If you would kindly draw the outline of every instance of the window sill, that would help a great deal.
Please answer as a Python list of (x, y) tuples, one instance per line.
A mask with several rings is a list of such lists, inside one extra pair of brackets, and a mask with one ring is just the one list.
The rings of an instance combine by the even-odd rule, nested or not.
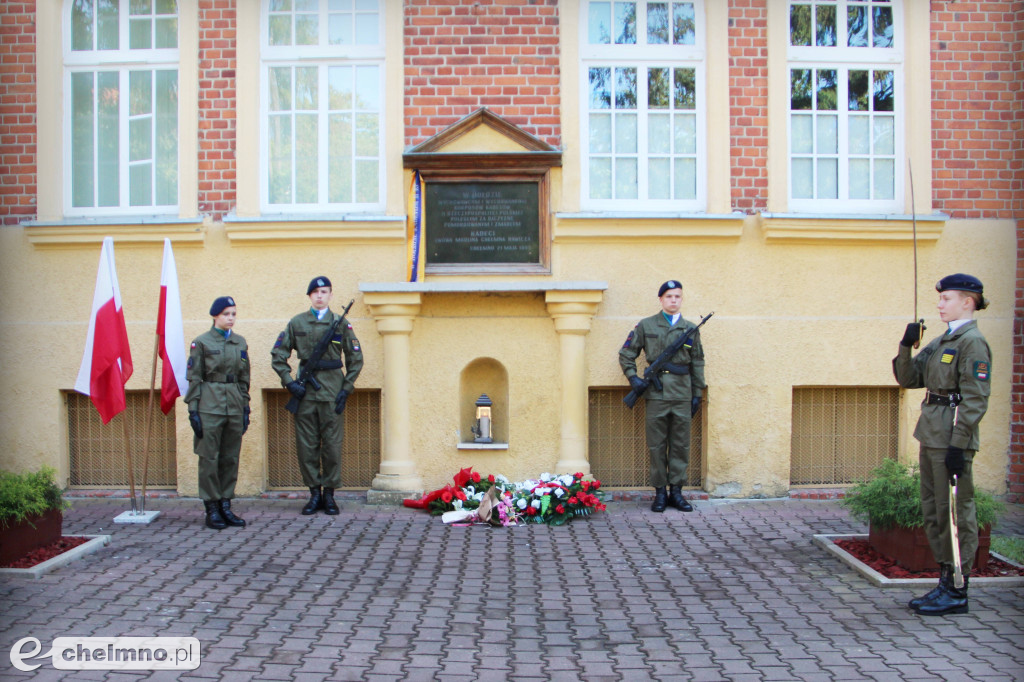
[(231, 213), (223, 217), (226, 234), (232, 243), (259, 245), (274, 245), (279, 242), (312, 244), (344, 242), (350, 244), (405, 243), (406, 220), (404, 216), (390, 216), (371, 214), (299, 214), (241, 217)]
[[(893, 214), (802, 214), (761, 212), (759, 216), (761, 228), (768, 242), (779, 241), (813, 243), (833, 243), (837, 241), (870, 242), (912, 242), (915, 237), (914, 216)], [(923, 242), (934, 242), (941, 236), (945, 223), (950, 217), (940, 213), (916, 216), (916, 240)]]
[(739, 240), (746, 215), (741, 212), (722, 214), (671, 212), (577, 212), (575, 213), (555, 213), (554, 242), (608, 243), (646, 241), (722, 241)]
[(456, 449), (463, 450), (508, 450), (509, 446), (508, 443), (486, 443), (464, 442), (459, 442)]
[(178, 218), (170, 216), (135, 216), (130, 217), (84, 218), (69, 218), (53, 221), (27, 221), (22, 224), (30, 243), (37, 248), (71, 248), (86, 245), (100, 245), (107, 236), (113, 237), (116, 245), (144, 245), (161, 244), (166, 237), (177, 245), (201, 245), (205, 237), (204, 218)]

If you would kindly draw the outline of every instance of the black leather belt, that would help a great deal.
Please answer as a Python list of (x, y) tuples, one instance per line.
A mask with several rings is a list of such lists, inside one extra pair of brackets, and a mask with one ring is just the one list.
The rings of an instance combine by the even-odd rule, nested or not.
[(690, 373), (690, 365), (678, 365), (670, 363), (665, 363), (662, 367), (661, 372), (662, 374), (667, 373), (678, 375), (686, 375)]
[[(328, 360), (326, 361), (322, 360), (317, 363), (316, 369), (317, 371), (324, 370), (331, 370), (340, 369), (344, 366), (340, 359), (338, 360)], [(300, 372), (305, 366), (307, 361), (301, 361), (299, 365)]]
[(926, 404), (931, 405), (937, 405), (951, 407), (955, 407), (961, 402), (961, 395), (957, 393), (950, 393), (934, 392), (929, 389), (926, 393)]
[(218, 378), (209, 377), (203, 380), (208, 383), (236, 383), (236, 379), (235, 375), (218, 375)]

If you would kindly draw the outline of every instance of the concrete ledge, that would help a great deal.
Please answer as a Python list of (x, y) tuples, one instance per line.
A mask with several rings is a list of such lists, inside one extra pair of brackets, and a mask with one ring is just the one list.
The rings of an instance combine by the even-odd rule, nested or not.
[(97, 551), (109, 543), (111, 539), (111, 535), (80, 535), (68, 537), (88, 537), (92, 539), (57, 556), (30, 568), (0, 568), (0, 577), (20, 577), (37, 579), (82, 557)]
[(405, 491), (375, 490), (371, 489), (366, 491), (366, 504), (373, 505), (403, 506), (403, 500), (408, 499), (419, 499), (422, 495), (424, 491)]
[[(884, 576), (862, 562), (835, 544), (835, 540), (866, 540), (868, 536), (861, 534), (833, 535), (822, 534), (815, 534), (813, 538), (813, 542), (860, 573), (876, 586), (886, 588), (891, 587), (924, 586), (934, 585), (935, 578), (901, 579), (891, 579)], [(971, 587), (983, 587), (987, 586), (1010, 587), (1024, 586), (1024, 575), (998, 578), (972, 577), (970, 581)], [(992, 551), (991, 555), (1005, 562), (1015, 566), (1020, 566), (1011, 560)]]

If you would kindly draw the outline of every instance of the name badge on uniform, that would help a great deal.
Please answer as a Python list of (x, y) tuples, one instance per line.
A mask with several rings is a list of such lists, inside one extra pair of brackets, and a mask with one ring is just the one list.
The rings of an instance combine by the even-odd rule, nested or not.
[(945, 364), (951, 364), (954, 360), (957, 352), (956, 349), (949, 348), (944, 350), (941, 354), (940, 361)]
[(990, 371), (989, 363), (985, 361), (976, 361), (974, 364), (974, 374), (977, 379), (981, 381), (989, 381)]

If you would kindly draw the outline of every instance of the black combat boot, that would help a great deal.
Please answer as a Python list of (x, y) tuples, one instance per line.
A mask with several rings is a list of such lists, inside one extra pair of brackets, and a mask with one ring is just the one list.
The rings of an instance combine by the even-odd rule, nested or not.
[(656, 487), (654, 499), (651, 506), (651, 511), (660, 513), (665, 511), (667, 504), (666, 491), (665, 487)]
[(209, 528), (219, 530), (226, 528), (227, 524), (221, 514), (218, 500), (212, 500), (210, 501), (204, 501), (205, 511), (206, 511), (205, 520), (205, 525)]
[(323, 487), (323, 499), (325, 514), (330, 515), (338, 515), (340, 511), (333, 497), (335, 489), (333, 488)]
[(668, 505), (684, 512), (692, 512), (693, 508), (687, 499), (682, 495), (681, 486), (675, 485), (670, 486), (670, 491), (668, 499)]
[(237, 527), (245, 527), (246, 523), (245, 520), (237, 516), (232, 512), (229, 499), (222, 499), (220, 502), (220, 510), (222, 518), (228, 526)]
[(964, 574), (964, 584), (962, 588), (955, 588), (952, 578), (948, 585), (943, 587), (933, 599), (922, 604), (915, 609), (916, 613), (923, 615), (965, 614), (969, 612), (968, 601), (968, 576)]
[(908, 608), (915, 610), (926, 602), (933, 600), (944, 587), (952, 584), (953, 576), (952, 564), (940, 564), (940, 575), (938, 584), (930, 591), (923, 596), (912, 599), (908, 602)]
[(309, 487), (310, 493), (310, 499), (300, 513), (303, 515), (310, 515), (314, 514), (319, 510), (324, 508), (323, 499), (321, 495), (321, 490), (319, 486)]

